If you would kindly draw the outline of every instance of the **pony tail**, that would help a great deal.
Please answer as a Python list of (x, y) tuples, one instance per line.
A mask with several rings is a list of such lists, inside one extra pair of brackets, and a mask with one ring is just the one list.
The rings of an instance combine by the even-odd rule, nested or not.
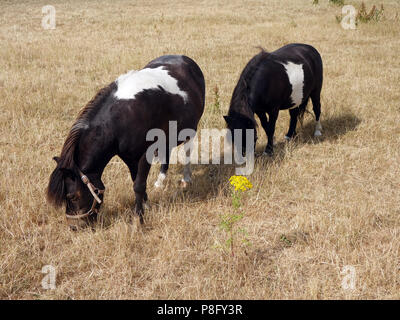
[(64, 176), (62, 170), (61, 170), (59, 165), (57, 165), (57, 166), (52, 173), (50, 177), (49, 183), (47, 189), (47, 201), (51, 204), (56, 207), (61, 207), (65, 201), (66, 192), (64, 182)]

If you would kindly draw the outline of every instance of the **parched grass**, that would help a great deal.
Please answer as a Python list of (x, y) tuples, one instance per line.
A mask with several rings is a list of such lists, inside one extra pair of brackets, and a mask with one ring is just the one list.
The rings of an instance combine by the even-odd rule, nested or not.
[(379, 21), (383, 18), (384, 10), (383, 4), (381, 4), (379, 9), (377, 9), (376, 5), (373, 5), (370, 11), (368, 13), (366, 7), (364, 2), (363, 1), (356, 17), (356, 20), (365, 23), (372, 21), (378, 22)]
[[(399, 55), (400, 47), (398, 15), (400, 8), (398, 1), (384, 1), (385, 19), (374, 24), (359, 24), (356, 30), (344, 30), (332, 18), (341, 9), (321, 0), (318, 6), (304, 0), (282, 1), (229, 1), (222, 3), (207, 0), (197, 3), (190, 1), (90, 1), (52, 1), (56, 9), (56, 30), (41, 29), (43, 1), (3, 2), (0, 18), (0, 296), (4, 299), (333, 299), (400, 299), (400, 158)], [(256, 158), (255, 172), (249, 177), (254, 187), (241, 200), (246, 213), (241, 222), (251, 246), (232, 257), (214, 249), (212, 245), (225, 239), (219, 228), (221, 215), (232, 211), (228, 179), (234, 172), (232, 166), (194, 165), (194, 182), (186, 192), (177, 188), (182, 166), (171, 166), (166, 190), (157, 193), (152, 187), (159, 168), (152, 168), (149, 179), (150, 209), (146, 211), (146, 222), (144, 226), (129, 218), (133, 201), (132, 185), (127, 168), (115, 157), (106, 168), (103, 179), (107, 189), (99, 223), (95, 231), (69, 232), (63, 211), (54, 209), (45, 202), (44, 192), (57, 155), (79, 109), (102, 87), (127, 70), (140, 68), (153, 58), (168, 53), (186, 54), (196, 60), (205, 74), (207, 88), (205, 113), (199, 128), (222, 128), (232, 91), (242, 69), (260, 45), (270, 51), (292, 42), (302, 42), (314, 45), (321, 53), (324, 63), (324, 83), (322, 97), (323, 139), (312, 138), (314, 122), (307, 114), (297, 140), (288, 144), (283, 141), (289, 122), (288, 112), (280, 112), (276, 133), (277, 145), (274, 159)], [(57, 270), (56, 290), (44, 290), (41, 286), (43, 265), (53, 265)], [(344, 266), (354, 266), (355, 272), (355, 290), (345, 290), (341, 287)], [(261, 152), (266, 142), (264, 133), (260, 131), (257, 152)], [(374, 1), (365, 1), (367, 8), (372, 8)]]

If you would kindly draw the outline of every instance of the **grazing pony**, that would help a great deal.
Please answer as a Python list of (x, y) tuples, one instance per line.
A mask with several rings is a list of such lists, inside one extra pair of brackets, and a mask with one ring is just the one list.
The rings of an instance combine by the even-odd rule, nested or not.
[[(51, 175), (47, 190), (48, 201), (57, 207), (66, 205), (67, 219), (71, 227), (82, 226), (88, 222), (96, 220), (105, 189), (101, 179), (104, 168), (115, 154), (119, 156), (129, 168), (131, 177), (134, 182), (135, 202), (135, 210), (143, 223), (143, 202), (147, 201), (146, 182), (151, 165), (146, 156), (146, 151), (153, 142), (146, 139), (147, 132), (152, 129), (163, 130), (169, 146), (169, 121), (175, 121), (178, 132), (184, 129), (196, 130), (204, 109), (205, 97), (205, 83), (203, 73), (197, 64), (189, 57), (178, 55), (165, 55), (152, 61), (139, 71), (130, 71), (99, 91), (91, 101), (80, 112), (65, 141), (60, 157), (53, 157), (58, 164)], [(170, 148), (168, 147), (162, 168), (156, 185), (161, 186), (168, 168)], [(189, 182), (192, 175), (188, 163), (184, 170), (183, 182)], [(184, 141), (170, 142), (179, 144)]]
[[(320, 123), (320, 116), (321, 110), (320, 99), (323, 77), (323, 69), (321, 57), (317, 50), (310, 45), (302, 44), (290, 44), (270, 53), (263, 50), (251, 59), (243, 70), (233, 93), (228, 114), (224, 117), (230, 130), (239, 129), (255, 129), (256, 125), (254, 114), (258, 116), (268, 138), (268, 142), (264, 154), (273, 155), (273, 140), (276, 122), (280, 110), (289, 109), (290, 117), (289, 129), (285, 137), (288, 141), (296, 135), (297, 117), (303, 118), (309, 98), (311, 98), (316, 121), (314, 136), (321, 136), (322, 127)], [(246, 143), (245, 135), (242, 131), (242, 149), (244, 153)], [(267, 120), (266, 113), (269, 115)], [(255, 133), (255, 142), (257, 137)]]

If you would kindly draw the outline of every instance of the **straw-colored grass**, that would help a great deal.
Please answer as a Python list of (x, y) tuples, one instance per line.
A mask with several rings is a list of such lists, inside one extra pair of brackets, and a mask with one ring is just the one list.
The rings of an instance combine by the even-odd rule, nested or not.
[[(0, 298), (7, 299), (106, 299), (289, 299), (400, 299), (400, 115), (399, 98), (400, 68), (399, 1), (382, 0), (386, 15), (381, 21), (358, 25), (357, 30), (343, 30), (334, 18), (342, 9), (323, 0), (314, 6), (311, 0), (229, 1), (51, 1), (56, 9), (56, 30), (43, 30), (41, 25), (43, 1), (1, 1), (0, 17)], [(148, 183), (151, 208), (146, 211), (146, 223), (142, 227), (136, 219), (129, 220), (134, 197), (127, 167), (115, 157), (106, 169), (103, 179), (107, 189), (101, 213), (103, 224), (92, 231), (71, 232), (67, 227), (63, 210), (56, 210), (45, 202), (45, 190), (49, 176), (55, 165), (52, 157), (59, 154), (63, 142), (79, 110), (100, 88), (128, 70), (141, 68), (150, 60), (163, 54), (186, 54), (198, 62), (206, 78), (206, 109), (199, 128), (223, 128), (231, 94), (241, 71), (260, 45), (271, 51), (291, 42), (310, 43), (320, 51), (324, 64), (324, 83), (322, 95), (323, 139), (312, 138), (314, 119), (308, 115), (295, 143), (286, 144), (283, 140), (289, 121), (288, 112), (281, 112), (276, 129), (276, 155), (274, 159), (257, 157), (255, 171), (249, 178), (254, 187), (243, 198), (245, 217), (239, 222), (247, 231), (251, 246), (232, 257), (214, 247), (227, 237), (219, 228), (221, 214), (232, 211), (228, 179), (233, 172), (230, 167), (211, 165), (194, 165), (194, 183), (185, 192), (177, 187), (181, 166), (171, 166), (166, 191), (157, 193), (153, 187), (159, 167), (152, 168)], [(43, 266), (51, 264), (57, 269), (56, 290), (44, 290), (41, 285)], [(341, 272), (345, 266), (354, 266), (355, 272), (355, 290), (343, 290)], [(215, 85), (219, 88), (220, 111), (213, 110)], [(257, 151), (261, 151), (267, 141), (261, 130)], [(381, 3), (364, 1), (368, 9)], [(348, 0), (353, 4), (359, 7), (361, 2)]]

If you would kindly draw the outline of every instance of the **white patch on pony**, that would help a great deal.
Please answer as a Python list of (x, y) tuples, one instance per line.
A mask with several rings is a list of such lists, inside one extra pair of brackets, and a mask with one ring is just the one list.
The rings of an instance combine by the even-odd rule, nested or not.
[(164, 69), (164, 65), (156, 68), (146, 68), (138, 71), (132, 70), (118, 77), (116, 83), (118, 88), (114, 95), (118, 99), (134, 99), (137, 94), (147, 89), (158, 89), (162, 88), (168, 93), (180, 95), (186, 103), (187, 99), (187, 93), (179, 88), (177, 79), (168, 74), (168, 70)]
[(154, 185), (157, 188), (161, 188), (165, 185), (163, 183), (166, 178), (166, 174), (161, 172), (160, 172), (158, 176), (157, 180)]
[(284, 66), (289, 79), (289, 81), (292, 87), (291, 100), (294, 105), (288, 109), (292, 109), (297, 107), (302, 103), (303, 97), (304, 76), (303, 65), (301, 64), (297, 64), (290, 62), (286, 63), (280, 62)]
[(316, 123), (316, 125), (314, 135), (315, 137), (322, 136), (322, 126), (320, 122), (320, 121), (319, 119)]

